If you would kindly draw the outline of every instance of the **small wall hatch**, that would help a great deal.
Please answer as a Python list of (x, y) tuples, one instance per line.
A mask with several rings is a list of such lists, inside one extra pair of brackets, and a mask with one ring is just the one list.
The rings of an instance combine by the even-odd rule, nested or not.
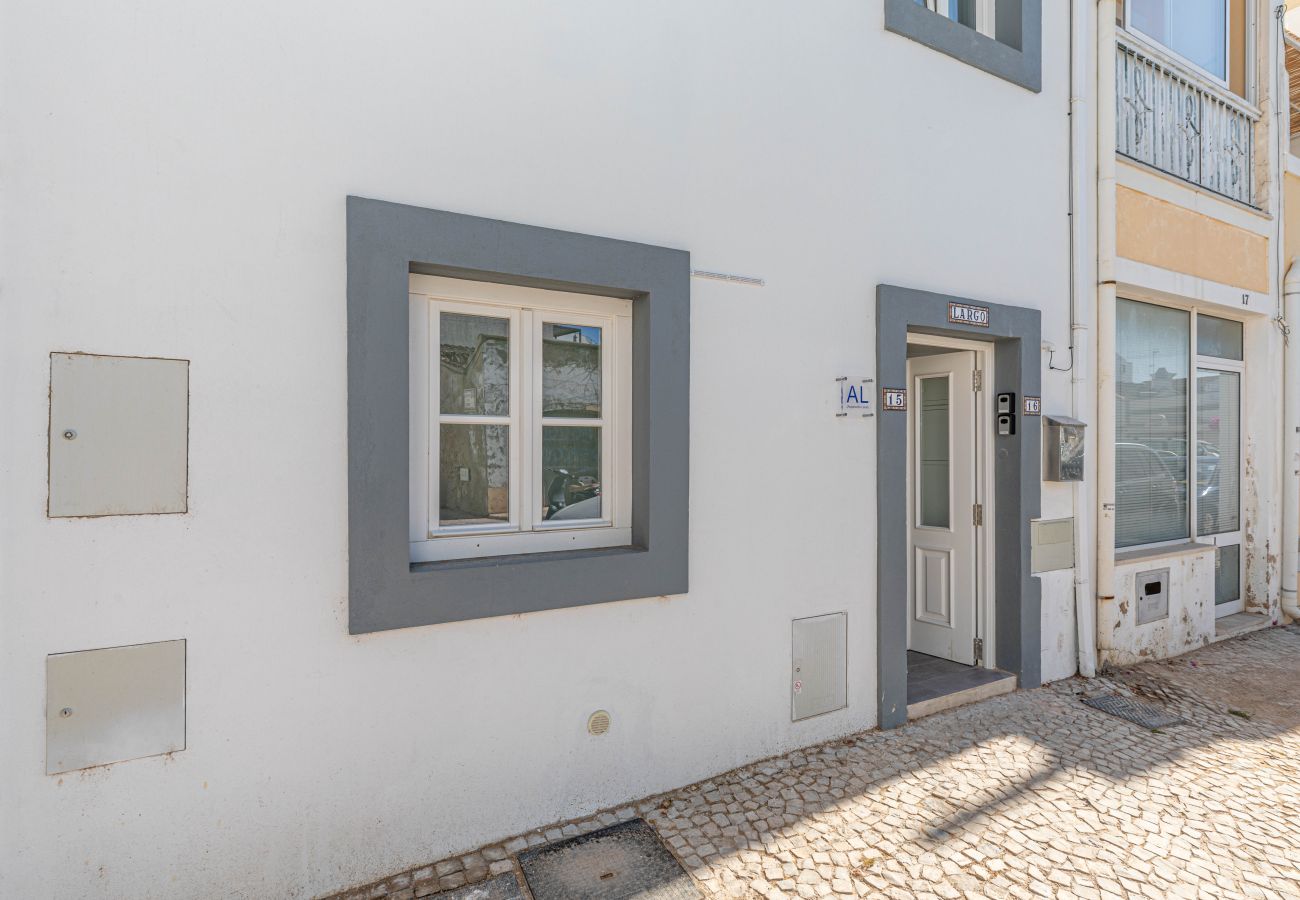
[(792, 662), (791, 685), (792, 720), (798, 720), (847, 707), (847, 613), (832, 614), (794, 620), (792, 630)]
[(1169, 617), (1169, 590), (1170, 568), (1163, 569), (1138, 573), (1135, 577), (1136, 605), (1136, 621), (1138, 625), (1144, 625)]
[(57, 517), (182, 513), (187, 511), (188, 399), (188, 362), (184, 360), (105, 356), (75, 353), (51, 353), (48, 516)]
[(1045, 519), (1031, 520), (1031, 571), (1033, 574), (1074, 568), (1074, 518), (1062, 518), (1049, 520)]
[(186, 641), (176, 640), (161, 642), (55, 654), (46, 657), (47, 746), (46, 751), (47, 775), (180, 750), (185, 748), (185, 689)]

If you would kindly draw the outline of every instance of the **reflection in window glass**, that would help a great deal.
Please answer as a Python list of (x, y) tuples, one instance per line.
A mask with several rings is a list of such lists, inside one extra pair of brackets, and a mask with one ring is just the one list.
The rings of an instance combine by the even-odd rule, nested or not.
[(1190, 365), (1190, 328), (1189, 313), (1123, 299), (1116, 301), (1116, 546), (1123, 547), (1189, 538), (1188, 475), (1189, 425), (1187, 413)]
[(600, 469), (601, 431), (599, 427), (550, 426), (542, 428), (542, 519), (549, 521), (599, 519), (602, 515)]
[(1204, 315), (1197, 315), (1197, 351), (1199, 355), (1239, 361), (1243, 359), (1243, 327), (1241, 323)]
[(1226, 79), (1226, 0), (1128, 0), (1130, 25), (1144, 35), (1158, 42), (1219, 79)]
[(947, 375), (920, 379), (919, 444), (920, 476), (918, 480), (920, 495), (920, 525), (930, 527), (950, 527), (949, 490), (950, 466), (949, 415), (949, 380)]
[(601, 417), (601, 329), (597, 327), (545, 323), (542, 327), (542, 375), (543, 415), (548, 417), (597, 418)]
[(1241, 404), (1240, 385), (1241, 376), (1237, 373), (1200, 369), (1197, 374), (1197, 531), (1200, 536), (1238, 531), (1240, 527), (1240, 449), (1241, 443), (1240, 408)]
[(509, 415), (509, 320), (504, 318), (467, 315), (443, 312), (440, 317), (440, 409), (443, 414), (485, 415)]
[(1235, 544), (1218, 547), (1216, 554), (1215, 592), (1215, 603), (1218, 605), (1235, 602), (1240, 599), (1240, 584), (1241, 580), (1240, 563), (1240, 545)]
[(441, 525), (488, 525), (508, 522), (510, 518), (509, 499), (509, 427), (502, 425), (477, 425), (441, 424), (440, 429), (439, 462), (439, 520)]

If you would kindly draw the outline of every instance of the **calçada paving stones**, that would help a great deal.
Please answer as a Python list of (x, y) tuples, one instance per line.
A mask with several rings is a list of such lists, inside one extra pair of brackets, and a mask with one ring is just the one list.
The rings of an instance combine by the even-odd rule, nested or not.
[[(920, 897), (957, 898), (1300, 897), (1300, 869), (1293, 862), (1300, 834), (1300, 627), (1270, 630), (1227, 641), (1174, 660), (1151, 663), (1088, 682), (1078, 679), (998, 698), (923, 720), (893, 732), (870, 732), (754, 764), (687, 788), (565, 825), (547, 828), (345, 893), (342, 897), (420, 897), (514, 870), (519, 851), (640, 816), (653, 826), (708, 898)], [(1106, 690), (1166, 705), (1187, 723), (1154, 732), (1083, 706), (1078, 696)]]

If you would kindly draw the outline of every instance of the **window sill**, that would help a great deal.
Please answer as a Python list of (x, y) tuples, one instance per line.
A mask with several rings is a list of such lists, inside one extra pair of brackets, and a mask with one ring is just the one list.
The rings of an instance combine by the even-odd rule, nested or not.
[(631, 527), (616, 527), (608, 523), (577, 524), (565, 522), (554, 526), (545, 526), (526, 533), (506, 528), (498, 532), (482, 532), (459, 535), (447, 534), (424, 541), (410, 542), (410, 560), (412, 564), (435, 563), (483, 558), (523, 556), (530, 557), (549, 553), (573, 550), (587, 550), (626, 546), (632, 543)]
[(631, 545), (567, 550), (558, 550), (420, 562), (411, 562), (408, 569), (413, 576), (455, 570), (513, 566), (546, 562), (562, 562), (568, 560), (581, 560), (605, 558), (646, 553), (645, 548)]
[(1124, 551), (1117, 550), (1114, 557), (1116, 565), (1159, 560), (1169, 558), (1206, 553), (1213, 553), (1216, 549), (1214, 545), (1188, 541), (1183, 543), (1153, 547), (1141, 547)]

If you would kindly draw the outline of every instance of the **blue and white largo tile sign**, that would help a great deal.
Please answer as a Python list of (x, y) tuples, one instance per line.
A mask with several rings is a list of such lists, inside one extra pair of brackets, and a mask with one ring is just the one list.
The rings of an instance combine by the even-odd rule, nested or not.
[(948, 306), (949, 310), (948, 319), (950, 323), (969, 325), (986, 328), (990, 327), (990, 307), (954, 302), (949, 302)]

